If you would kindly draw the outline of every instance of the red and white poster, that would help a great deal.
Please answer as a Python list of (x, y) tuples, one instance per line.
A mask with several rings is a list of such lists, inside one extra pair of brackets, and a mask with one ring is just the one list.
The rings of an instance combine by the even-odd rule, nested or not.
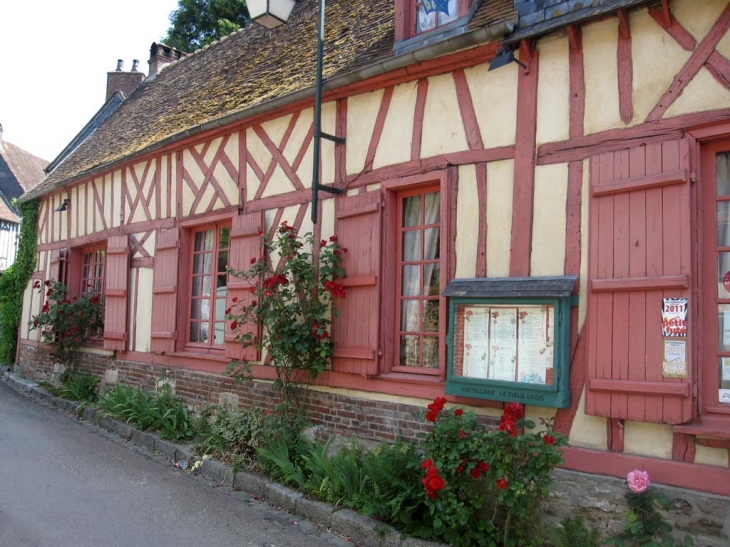
[(662, 336), (667, 337), (687, 337), (687, 316), (688, 302), (687, 298), (664, 298), (662, 306)]

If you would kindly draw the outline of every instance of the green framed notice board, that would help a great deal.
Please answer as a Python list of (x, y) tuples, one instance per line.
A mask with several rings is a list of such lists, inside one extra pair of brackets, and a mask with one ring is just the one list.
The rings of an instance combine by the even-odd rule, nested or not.
[(446, 383), (446, 394), (459, 396), (560, 408), (570, 406), (569, 377), (570, 343), (570, 309), (575, 299), (571, 296), (576, 279), (575, 275), (562, 277), (458, 279), (451, 281), (443, 295), (449, 297), (448, 365)]

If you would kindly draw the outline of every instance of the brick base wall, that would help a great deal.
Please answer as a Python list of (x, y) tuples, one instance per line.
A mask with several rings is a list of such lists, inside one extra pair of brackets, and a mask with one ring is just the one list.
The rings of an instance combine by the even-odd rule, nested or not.
[[(217, 405), (222, 401), (237, 402), (239, 406), (246, 408), (274, 409), (282, 401), (278, 391), (271, 382), (255, 381), (237, 383), (229, 377), (186, 369), (171, 368), (85, 353), (80, 367), (103, 380), (108, 370), (115, 370), (118, 382), (147, 390), (153, 390), (159, 380), (164, 380), (174, 387), (174, 392), (197, 411), (207, 405)], [(418, 440), (425, 435), (430, 425), (425, 422), (421, 416), (425, 411), (425, 406), (416, 406), (384, 401), (369, 400), (341, 394), (328, 393), (312, 389), (301, 393), (303, 406), (309, 420), (316, 425), (323, 426), (323, 433), (334, 434), (370, 441)], [(30, 346), (21, 346), (18, 371), (24, 377), (38, 381), (50, 381), (53, 365), (47, 351)], [(485, 417), (481, 419), (488, 425), (497, 426), (498, 419)]]

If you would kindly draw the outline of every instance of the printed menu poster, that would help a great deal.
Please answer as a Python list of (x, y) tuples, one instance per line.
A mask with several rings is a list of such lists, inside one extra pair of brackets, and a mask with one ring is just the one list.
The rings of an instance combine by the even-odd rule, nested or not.
[(481, 307), (465, 308), (464, 357), (464, 370), (463, 375), (467, 377), (485, 379), (487, 378), (488, 343), (489, 339), (488, 331), (489, 327), (489, 308)]
[(687, 316), (688, 302), (687, 298), (664, 298), (662, 306), (662, 337), (687, 337)]
[(686, 340), (664, 340), (663, 377), (686, 378), (688, 374), (687, 369), (686, 344)]
[(546, 359), (548, 346), (547, 333), (547, 309), (543, 307), (519, 308), (519, 382), (545, 384), (548, 363)]
[(516, 381), (517, 323), (517, 308), (491, 308), (490, 339), (489, 379), (511, 381)]

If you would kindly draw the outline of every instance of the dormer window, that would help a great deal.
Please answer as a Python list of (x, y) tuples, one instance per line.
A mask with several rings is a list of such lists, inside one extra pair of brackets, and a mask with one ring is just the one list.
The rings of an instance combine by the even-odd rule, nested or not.
[[(464, 0), (443, 0), (439, 3), (434, 0), (415, 0), (413, 3), (413, 9), (415, 16), (415, 34), (419, 34), (430, 31), (456, 20), (460, 14), (460, 5), (465, 5), (468, 3)], [(439, 7), (447, 9), (447, 12), (439, 10)]]
[(481, 0), (395, 0), (400, 6), (396, 9), (395, 36), (395, 42), (394, 49), (396, 54), (405, 53), (448, 38), (464, 32), (477, 7), (481, 4)]

